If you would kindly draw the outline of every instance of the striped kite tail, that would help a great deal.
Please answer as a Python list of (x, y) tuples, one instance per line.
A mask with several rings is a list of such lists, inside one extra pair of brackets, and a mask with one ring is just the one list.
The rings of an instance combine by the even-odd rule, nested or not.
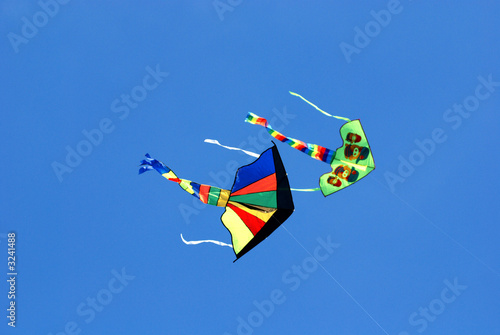
[(285, 136), (279, 132), (273, 129), (272, 127), (265, 118), (260, 117), (257, 115), (253, 113), (249, 112), (245, 120), (245, 122), (247, 122), (253, 124), (260, 125), (266, 128), (269, 134), (278, 140), (284, 143), (286, 143), (292, 146), (293, 146), (295, 140), (296, 141), (300, 142), (300, 141), (289, 138)]
[(256, 124), (264, 126), (267, 130), (271, 136), (282, 142), (287, 144), (296, 149), (306, 154), (315, 159), (325, 162), (329, 164), (332, 162), (335, 155), (335, 151), (315, 144), (308, 143), (286, 136), (275, 130), (269, 125), (267, 120), (252, 113), (248, 113), (247, 117), (245, 121), (252, 124)]
[(155, 170), (168, 180), (178, 183), (181, 188), (190, 194), (194, 196), (204, 203), (212, 205), (224, 207), (229, 199), (230, 191), (208, 185), (200, 184), (184, 179), (178, 178), (174, 172), (162, 162), (153, 158), (148, 154), (146, 154), (146, 159), (142, 160), (139, 172), (141, 174), (149, 170)]
[(146, 155), (146, 159), (142, 160), (140, 165), (139, 174), (143, 173), (150, 170), (155, 170), (167, 179), (175, 182), (180, 183), (181, 181), (170, 168), (160, 161), (153, 158), (147, 153)]
[(245, 120), (245, 122), (252, 123), (250, 124), (255, 124), (263, 126), (267, 128), (268, 126), (268, 121), (264, 118), (260, 117), (257, 115), (253, 113), (249, 112)]

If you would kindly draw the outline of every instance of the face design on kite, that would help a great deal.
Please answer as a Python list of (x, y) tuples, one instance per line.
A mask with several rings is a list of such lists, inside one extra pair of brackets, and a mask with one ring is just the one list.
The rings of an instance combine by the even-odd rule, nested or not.
[(336, 176), (329, 176), (327, 180), (327, 183), (331, 185), (336, 187), (340, 187), (342, 184), (341, 180)]
[(362, 137), (359, 135), (351, 132), (346, 135), (346, 141), (351, 143), (357, 143), (361, 141)]
[(365, 147), (354, 144), (354, 143), (358, 143), (362, 140), (362, 136), (353, 132), (349, 132), (345, 137), (346, 145), (344, 152), (345, 157), (351, 161), (355, 160), (357, 164), (361, 160), (366, 160), (369, 154), (369, 149)]
[(346, 158), (357, 163), (361, 160), (366, 160), (369, 155), (369, 149), (366, 147), (359, 146), (354, 144), (346, 144), (345, 151), (344, 149), (344, 154)]
[(351, 183), (356, 181), (359, 176), (359, 174), (355, 169), (354, 167), (351, 168), (346, 165), (340, 165), (332, 172), (340, 178), (346, 180), (346, 181)]
[(338, 187), (342, 186), (342, 180), (344, 180), (348, 182), (348, 183), (352, 183), (356, 181), (358, 179), (359, 175), (359, 174), (354, 167), (351, 168), (346, 165), (340, 165), (335, 168), (333, 172), (333, 176), (329, 176), (327, 180), (327, 182), (331, 185)]

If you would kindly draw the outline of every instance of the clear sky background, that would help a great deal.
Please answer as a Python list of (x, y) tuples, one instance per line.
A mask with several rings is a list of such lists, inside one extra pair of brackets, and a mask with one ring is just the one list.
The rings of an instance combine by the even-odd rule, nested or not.
[[(0, 192), (1, 334), (396, 334), (500, 334), (499, 182), (500, 98), (500, 3), (493, 1), (358, 1), (348, 4), (330, 1), (218, 1), (207, 0), (185, 1), (69, 1), (54, 7), (54, 2), (2, 0), (0, 6), (1, 187)], [(371, 146), (377, 169), (355, 185), (326, 198), (319, 193), (294, 193), (295, 212), (277, 232), (235, 263), (232, 249), (209, 244), (185, 246), (179, 234), (190, 240), (213, 239), (230, 243), (230, 235), (220, 221), (223, 208), (203, 206), (173, 183), (152, 172), (138, 177), (138, 163), (147, 152), (166, 163), (182, 178), (229, 189), (236, 167), (249, 164), (249, 156), (202, 142), (206, 137), (259, 153), (271, 146), (271, 138), (262, 128), (243, 122), (248, 111), (270, 119), (288, 136), (335, 149), (342, 144), (338, 131), (344, 122), (324, 116), (287, 91), (296, 91), (330, 113), (361, 120)], [(318, 177), (331, 168), (281, 143), (277, 144), (293, 188), (318, 187)], [(7, 325), (7, 232), (16, 232), (16, 330)], [(85, 156), (67, 158), (68, 150), (78, 150)], [(330, 254), (320, 245), (331, 242)], [(320, 265), (311, 259), (316, 249)], [(127, 106), (126, 95), (135, 95)], [(91, 145), (84, 133), (94, 136)]]

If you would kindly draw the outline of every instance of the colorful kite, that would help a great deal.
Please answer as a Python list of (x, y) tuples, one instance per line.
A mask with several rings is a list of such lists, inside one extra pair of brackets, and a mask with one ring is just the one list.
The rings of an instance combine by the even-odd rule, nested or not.
[(298, 94), (291, 92), (289, 93), (299, 97), (323, 113), (328, 116), (347, 121), (340, 129), (340, 135), (343, 140), (344, 144), (335, 151), (315, 144), (306, 143), (299, 140), (287, 137), (272, 128), (266, 119), (260, 117), (250, 112), (245, 121), (254, 124), (260, 125), (265, 127), (271, 136), (314, 158), (327, 163), (331, 165), (332, 171), (321, 176), (319, 182), (321, 191), (325, 197), (355, 183), (367, 175), (375, 169), (375, 163), (365, 134), (359, 120), (350, 120), (346, 118), (331, 115), (323, 111), (313, 104)]
[[(139, 174), (154, 169), (167, 179), (178, 183), (183, 189), (197, 198), (204, 203), (226, 208), (220, 220), (232, 235), (232, 245), (237, 260), (265, 239), (285, 221), (295, 211), (287, 175), (276, 146), (274, 145), (262, 153), (257, 160), (250, 164), (239, 168), (236, 173), (235, 180), (231, 190), (227, 190), (212, 186), (197, 183), (179, 178), (166, 165), (146, 154), (146, 159), (141, 162)], [(184, 242), (190, 244), (196, 244), (200, 242), (211, 242), (224, 246), (223, 242), (209, 241)]]

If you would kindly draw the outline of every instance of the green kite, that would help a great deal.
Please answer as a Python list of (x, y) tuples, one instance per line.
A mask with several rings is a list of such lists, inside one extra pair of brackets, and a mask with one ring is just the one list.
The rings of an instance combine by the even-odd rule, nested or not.
[(340, 129), (340, 135), (344, 144), (335, 151), (315, 144), (308, 143), (285, 136), (271, 127), (267, 120), (249, 112), (245, 121), (254, 124), (260, 125), (266, 128), (270, 135), (282, 142), (286, 143), (296, 149), (305, 153), (311, 157), (327, 163), (331, 165), (332, 171), (322, 175), (319, 181), (320, 189), (325, 197), (353, 184), (363, 178), (375, 169), (375, 165), (371, 149), (363, 129), (359, 120), (350, 120), (346, 118), (328, 114), (298, 94), (291, 92), (291, 94), (299, 97), (323, 113), (328, 116), (347, 121)]

